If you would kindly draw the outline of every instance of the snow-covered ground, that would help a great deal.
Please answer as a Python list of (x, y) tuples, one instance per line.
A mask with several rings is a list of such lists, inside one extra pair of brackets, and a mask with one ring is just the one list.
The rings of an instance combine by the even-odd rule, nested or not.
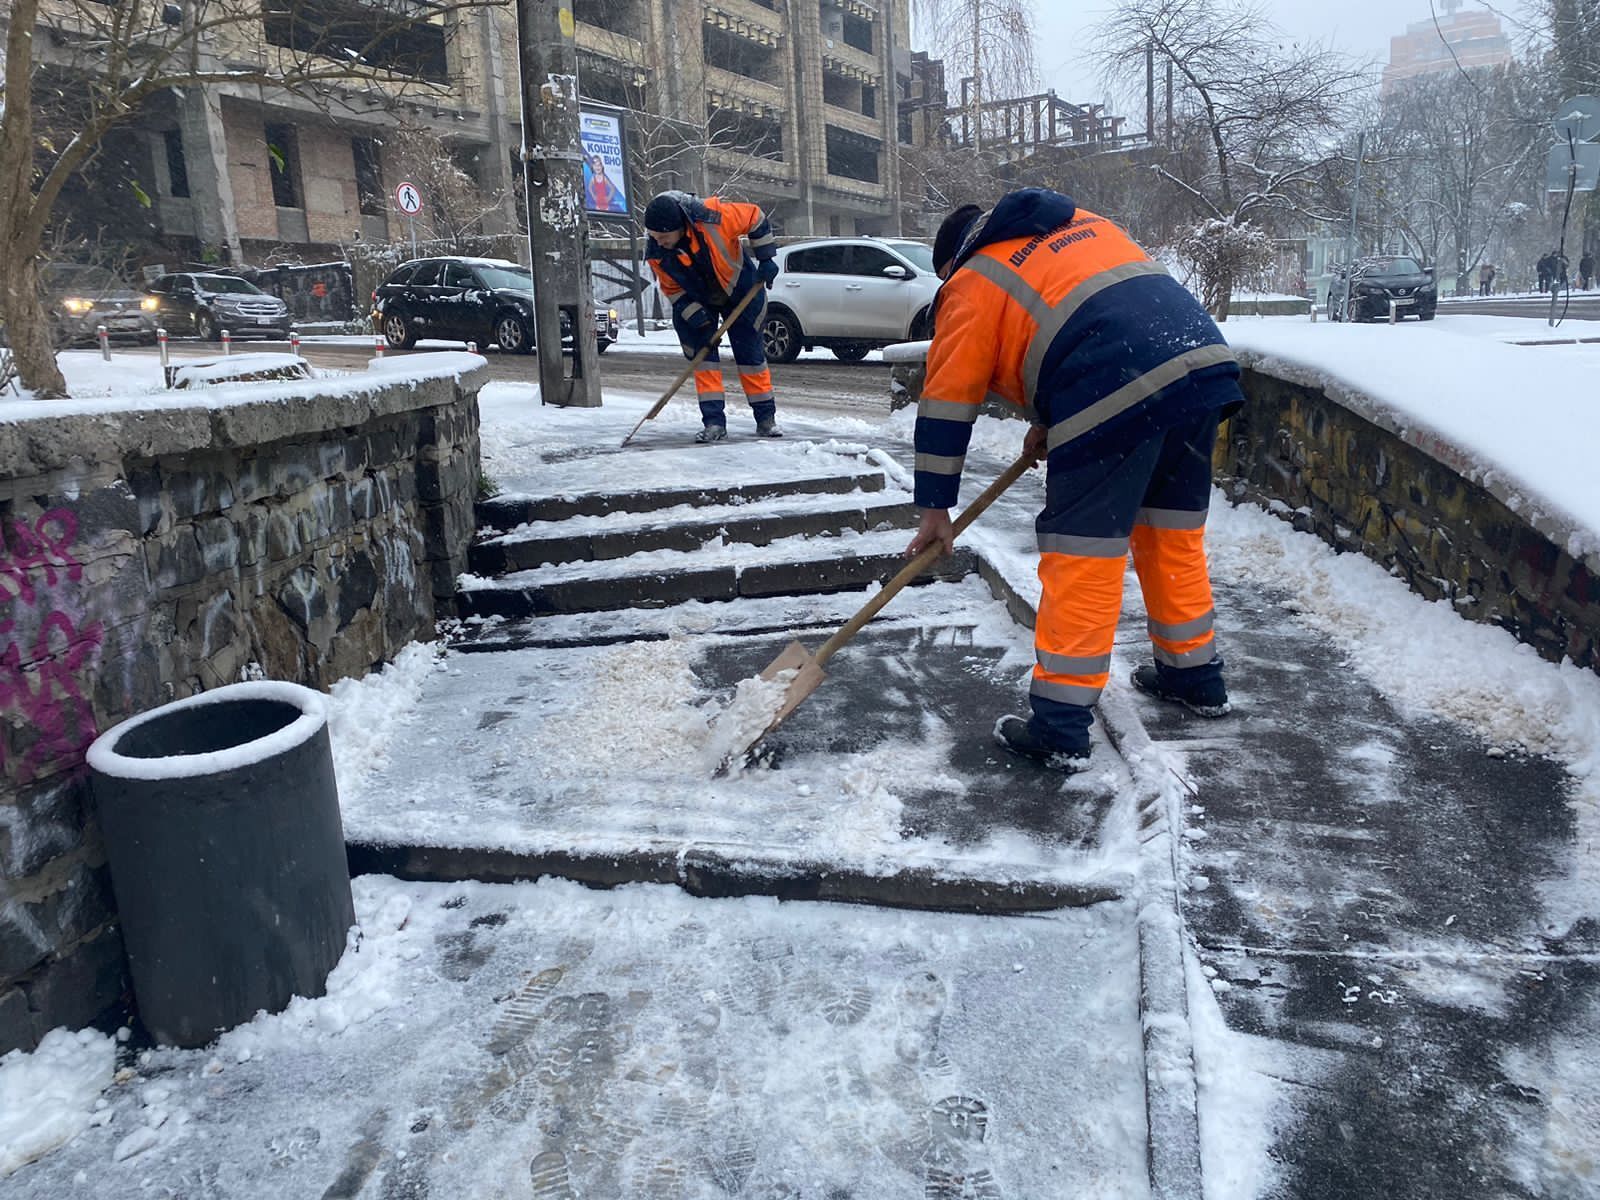
[[(382, 1127), (413, 1121), (419, 1161), (437, 1164), (461, 1196), (497, 1194), (499, 1173), (515, 1165), (524, 1195), (530, 1156), (540, 1196), (539, 1157), (465, 1127), (446, 1135), (451, 1097), (496, 1086), (495, 1032), (472, 1024), (501, 1001), (567, 976), (574, 1056), (596, 1050), (625, 1059), (630, 1091), (575, 1099), (604, 1132), (596, 1153), (623, 1153), (667, 1167), (687, 1155), (712, 1154), (742, 1182), (759, 1156), (770, 1195), (815, 1196), (873, 1179), (849, 1174), (853, 1163), (884, 1163), (880, 1196), (912, 1195), (892, 1172), (927, 1149), (923, 1109), (1001, 1085), (960, 1061), (933, 1063), (936, 1038), (913, 1015), (953, 997), (906, 994), (920, 975), (956, 982), (962, 1013), (945, 1048), (983, 1045), (1013, 1068), (1012, 1095), (1046, 1117), (1031, 1142), (992, 1142), (983, 1168), (1027, 1180), (1020, 1194), (1142, 1198), (1143, 1119), (1128, 914), (1114, 905), (1039, 920), (1015, 935), (971, 917), (952, 921), (764, 901), (693, 901), (667, 888), (633, 886), (604, 897), (569, 884), (444, 886), (363, 879), (357, 885), (359, 927), (325, 997), (249, 1023), (205, 1051), (149, 1051), (134, 1058), (100, 1033), (57, 1031), (36, 1052), (0, 1058), (0, 1197), (45, 1200), (61, 1195), (319, 1195), (301, 1164), (319, 1142), (358, 1150)], [(1496, 746), (1517, 746), (1561, 760), (1577, 783), (1576, 815), (1590, 845), (1600, 834), (1600, 676), (1542, 660), (1503, 631), (1462, 621), (1446, 603), (1427, 604), (1362, 556), (1340, 554), (1256, 509), (1233, 509), (1217, 497), (1207, 535), (1217, 580), (1290, 595), (1296, 621), (1336, 642), (1354, 670), (1399, 707), (1459, 719)], [(1441, 318), (1431, 326), (1336, 327), (1295, 318), (1229, 321), (1225, 332), (1246, 356), (1369, 399), (1405, 427), (1425, 428), (1481, 479), (1507, 479), (1532, 509), (1560, 511), (1582, 553), (1600, 548), (1600, 480), (1589, 461), (1600, 438), (1600, 346), (1509, 347), (1497, 318)], [(1192, 963), (1210, 1200), (1245, 1200), (1270, 1185), (1269, 1131), (1279, 1093), (1268, 1045), (1227, 1030)], [(453, 664), (434, 647), (413, 647), (382, 672), (332, 689), (330, 725), (342, 790), (355, 791), (428, 716), (421, 706), (433, 675)], [(482, 396), (485, 467), (499, 479), (536, 478), (546, 455), (621, 437), (652, 399), (609, 392), (601, 411), (540, 407), (529, 384), (489, 384)], [(972, 529), (970, 539), (1025, 595), (1034, 592), (1028, 520), (1038, 500), (1036, 478)], [(790, 445), (858, 440), (904, 479), (912, 413), (881, 418), (785, 419)], [(77, 393), (133, 406), (163, 403), (150, 357), (63, 356)], [(967, 496), (1018, 449), (1018, 427), (985, 420), (975, 429)], [(1547, 903), (1567, 918), (1600, 912), (1600, 883), (1582, 863)], [(778, 1098), (785, 1131), (811, 1131), (786, 1145), (734, 1120), (742, 1097)], [(851, 1127), (839, 1108), (849, 1096), (878, 1098), (905, 1128)], [(680, 712), (640, 705), (625, 714), (641, 741), (669, 741)], [(699, 425), (692, 403), (678, 402), (647, 428), (651, 436), (687, 436)], [(1065, 1044), (1059, 1021), (1041, 1021), (1028, 996), (1067, 997), (1078, 1025)], [(630, 487), (632, 457), (586, 457), (595, 480)], [(707, 1056), (750, 1066), (719, 1090), (702, 1077)], [(583, 1015), (587, 995), (626, 995), (629, 1014)], [(568, 1060), (536, 1068), (581, 1093)], [(1037, 973), (1046, 991), (997, 1001)], [(48, 1155), (66, 1175), (23, 1166)], [(647, 992), (664, 978), (672, 987), (654, 1007)], [(398, 1159), (388, 1166), (401, 1197), (405, 1168)], [(835, 1015), (862, 1028), (842, 1041)]]

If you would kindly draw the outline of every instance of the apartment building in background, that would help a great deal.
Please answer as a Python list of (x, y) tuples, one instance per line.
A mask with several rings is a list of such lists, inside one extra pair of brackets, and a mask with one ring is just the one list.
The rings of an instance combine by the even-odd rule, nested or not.
[(1512, 60), (1511, 46), (1498, 15), (1484, 8), (1461, 12), (1462, 0), (1439, 0), (1439, 17), (1409, 24), (1405, 33), (1391, 38), (1390, 60), (1382, 74), (1381, 93), (1387, 97), (1403, 81), (1435, 73), (1500, 65)]
[[(899, 101), (914, 88), (906, 0), (574, 0), (581, 93), (589, 100), (630, 110), (636, 197), (668, 185), (762, 202), (786, 234), (895, 233), (898, 141), (928, 126), (902, 117)], [(393, 35), (384, 60), (394, 78), (381, 83), (341, 79), (313, 98), (227, 84), (169, 93), (150, 103), (118, 138), (150, 204), (149, 221), (187, 256), (227, 263), (338, 258), (351, 242), (404, 242), (411, 231), (392, 203), (405, 127), (439, 141), (486, 197), (477, 224), (485, 235), (517, 229), (521, 98), (514, 8), (440, 11)], [(278, 49), (306, 51), (305, 30), (266, 4), (258, 38), (207, 48), (215, 70), (258, 65)], [(313, 0), (323, 18), (355, 40), (393, 20), (394, 5), (372, 0)], [(306, 0), (293, 6), (304, 21)]]

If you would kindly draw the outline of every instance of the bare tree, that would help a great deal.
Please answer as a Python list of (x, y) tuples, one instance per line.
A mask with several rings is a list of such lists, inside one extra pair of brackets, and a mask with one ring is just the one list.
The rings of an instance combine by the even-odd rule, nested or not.
[[(1328, 165), (1343, 154), (1332, 137), (1352, 100), (1371, 85), (1370, 68), (1320, 45), (1297, 46), (1282, 38), (1257, 5), (1239, 0), (1123, 0), (1099, 27), (1098, 36), (1111, 80), (1142, 86), (1148, 54), (1159, 67), (1170, 64), (1179, 87), (1174, 98), (1175, 144), (1152, 168), (1163, 181), (1188, 197), (1193, 215), (1211, 222), (1203, 228), (1237, 246), (1250, 244), (1244, 226), (1268, 227), (1283, 214), (1330, 221), (1338, 217), (1319, 202), (1320, 182)], [(1225, 319), (1234, 284), (1227, 264), (1241, 262), (1237, 254), (1218, 252), (1195, 263), (1216, 318)], [(1225, 272), (1216, 278), (1203, 275), (1204, 270)]]
[(987, 102), (1026, 95), (1038, 90), (1038, 74), (1034, 43), (1034, 18), (1032, 0), (912, 0), (912, 13), (917, 25), (917, 41), (936, 57), (944, 59), (947, 72), (961, 81), (961, 107), (967, 110), (967, 147), (974, 156), (981, 156), (984, 145), (1003, 136), (997, 114), (983, 112)]
[(1451, 248), (1458, 291), (1470, 291), (1469, 278), (1496, 238), (1521, 224), (1542, 186), (1545, 154), (1549, 141), (1547, 117), (1554, 103), (1540, 74), (1513, 63), (1508, 66), (1436, 73), (1404, 80), (1385, 97), (1372, 134), (1374, 152), (1366, 159), (1370, 184), (1364, 183), (1368, 228), (1389, 222), (1430, 258), (1437, 258), (1446, 244)]
[[(6, 21), (3, 108), (0, 112), (0, 307), (22, 382), (42, 398), (64, 395), (67, 387), (55, 361), (39, 284), (39, 260), (57, 202), (113, 130), (134, 119), (145, 105), (177, 89), (248, 87), (266, 99), (296, 94), (333, 106), (341, 89), (359, 89), (378, 103), (392, 103), (408, 92), (445, 90), (444, 76), (420, 60), (443, 60), (433, 43), (420, 44), (411, 36), (421, 24), (452, 26), (462, 10), (500, 6), (505, 0), (430, 0), (402, 14), (393, 6), (340, 5), (321, 0), (90, 0), (11, 0)], [(71, 127), (64, 139), (41, 136), (41, 126), (52, 118)]]

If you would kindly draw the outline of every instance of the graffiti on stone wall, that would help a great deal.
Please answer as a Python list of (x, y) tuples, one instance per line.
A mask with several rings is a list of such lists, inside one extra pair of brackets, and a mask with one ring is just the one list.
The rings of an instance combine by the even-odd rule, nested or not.
[(11, 521), (5, 546), (0, 548), (0, 713), (30, 729), (33, 741), (14, 757), (0, 741), (0, 769), (22, 784), (54, 767), (79, 761), (96, 734), (93, 710), (81, 684), (98, 659), (106, 632), (99, 620), (84, 621), (58, 604), (58, 588), (81, 579), (84, 567), (72, 551), (77, 537), (77, 519), (68, 509), (52, 509), (39, 516), (31, 527), (23, 520)]

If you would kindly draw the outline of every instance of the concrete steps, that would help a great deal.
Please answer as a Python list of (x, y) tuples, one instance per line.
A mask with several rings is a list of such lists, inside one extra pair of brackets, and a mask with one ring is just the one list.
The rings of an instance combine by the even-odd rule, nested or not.
[(916, 508), (897, 491), (888, 495), (880, 491), (852, 493), (821, 509), (812, 495), (804, 497), (805, 507), (794, 503), (794, 496), (734, 504), (694, 506), (681, 505), (659, 510), (625, 510), (599, 517), (529, 522), (506, 534), (484, 538), (472, 548), (469, 563), (473, 574), (491, 576), (562, 563), (613, 560), (644, 552), (663, 550), (692, 552), (717, 539), (760, 547), (788, 537), (916, 526)]
[[(838, 470), (826, 474), (808, 463), (807, 473), (793, 478), (748, 478), (689, 488), (668, 484), (626, 492), (565, 491), (549, 496), (509, 495), (482, 502), (476, 508), (482, 530), (459, 594), (459, 612), (469, 620), (494, 618), (520, 622), (509, 642), (502, 632), (490, 640), (493, 646), (572, 643), (571, 631), (551, 639), (536, 630), (537, 621), (550, 617), (858, 591), (889, 580), (903, 565), (903, 550), (917, 517), (909, 493), (880, 471), (837, 458)], [(925, 574), (921, 582), (958, 580), (976, 569), (972, 554), (960, 551)], [(751, 632), (772, 630), (779, 625), (761, 621)], [(567, 474), (552, 481), (555, 486), (573, 481)]]
[(601, 516), (617, 512), (647, 512), (682, 506), (722, 506), (759, 503), (785, 496), (884, 491), (887, 481), (882, 470), (866, 469), (837, 473), (821, 473), (805, 477), (776, 481), (755, 481), (687, 487), (666, 487), (619, 493), (566, 493), (544, 496), (509, 494), (478, 502), (476, 509), (479, 527), (504, 530), (535, 521), (561, 521), (580, 516)]

